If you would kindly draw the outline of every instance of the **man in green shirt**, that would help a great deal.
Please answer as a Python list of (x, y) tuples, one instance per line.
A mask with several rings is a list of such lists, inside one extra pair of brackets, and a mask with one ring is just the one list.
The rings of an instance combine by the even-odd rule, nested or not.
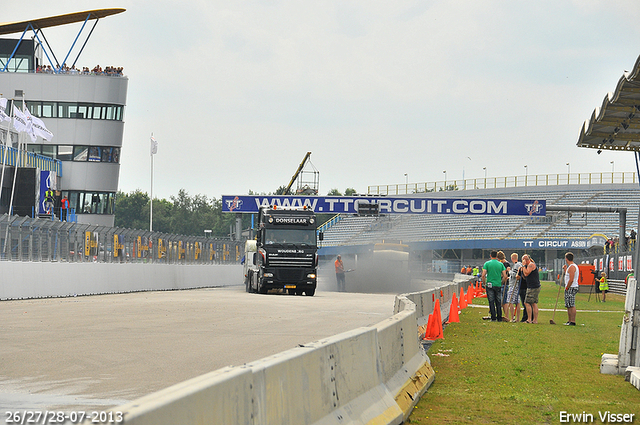
[(496, 321), (500, 322), (502, 321), (501, 294), (501, 283), (506, 277), (506, 271), (505, 267), (501, 262), (497, 260), (497, 251), (491, 251), (490, 256), (492, 258), (483, 265), (482, 280), (486, 287), (487, 299), (489, 303), (491, 319), (492, 323)]

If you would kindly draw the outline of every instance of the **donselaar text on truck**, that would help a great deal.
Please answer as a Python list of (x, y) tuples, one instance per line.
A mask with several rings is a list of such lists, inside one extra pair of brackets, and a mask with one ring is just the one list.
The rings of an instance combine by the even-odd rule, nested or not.
[(314, 212), (307, 207), (299, 208), (287, 208), (272, 206), (259, 208), (257, 227), (257, 236), (255, 241), (247, 241), (245, 248), (245, 285), (248, 292), (266, 293), (270, 290), (277, 289), (286, 291), (291, 294), (314, 296), (317, 285), (317, 271), (318, 261), (317, 248), (316, 217)]

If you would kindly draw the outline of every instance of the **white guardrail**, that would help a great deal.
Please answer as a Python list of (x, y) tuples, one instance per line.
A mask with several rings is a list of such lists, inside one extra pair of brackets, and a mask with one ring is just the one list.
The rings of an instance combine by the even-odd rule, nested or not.
[(447, 318), (452, 295), (468, 285), (469, 276), (457, 275), (454, 282), (442, 282), (442, 286), (426, 291), (396, 296), (393, 316), (371, 327), (363, 327), (311, 343), (241, 366), (223, 368), (170, 387), (113, 409), (124, 414), (124, 423), (128, 425), (173, 425), (218, 424), (275, 425), (400, 424), (406, 420), (420, 397), (434, 381), (435, 375), (427, 355), (419, 342), (419, 325), (426, 323), (426, 318), (434, 309), (434, 299), (440, 298), (443, 321)]

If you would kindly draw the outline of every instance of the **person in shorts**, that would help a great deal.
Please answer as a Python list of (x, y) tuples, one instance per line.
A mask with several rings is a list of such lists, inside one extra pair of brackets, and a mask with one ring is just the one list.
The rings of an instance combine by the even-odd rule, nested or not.
[(576, 326), (576, 317), (575, 296), (578, 292), (579, 286), (578, 287), (579, 277), (579, 268), (574, 262), (574, 254), (571, 252), (566, 252), (565, 257), (566, 265), (563, 265), (565, 285), (565, 292), (564, 297), (568, 315), (568, 321), (564, 325), (572, 326)]
[(520, 273), (525, 277), (527, 288), (525, 303), (528, 319), (525, 323), (538, 324), (538, 302), (541, 285), (539, 278), (539, 273), (536, 265), (529, 255), (525, 254), (522, 258), (523, 265), (520, 269)]
[(517, 275), (522, 263), (518, 261), (518, 253), (511, 253), (511, 260), (513, 264), (508, 273), (509, 277), (509, 281), (506, 300), (507, 306), (507, 319), (511, 322), (516, 322), (520, 320), (519, 291), (520, 293), (520, 282), (517, 278)]
[(605, 272), (604, 271), (601, 273), (601, 277), (599, 281), (599, 288), (602, 294), (602, 302), (606, 302), (606, 293), (608, 292), (609, 288), (607, 277)]

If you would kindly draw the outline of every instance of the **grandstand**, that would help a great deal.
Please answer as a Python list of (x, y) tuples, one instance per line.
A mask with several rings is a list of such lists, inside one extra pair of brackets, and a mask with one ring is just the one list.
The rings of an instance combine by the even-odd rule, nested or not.
[[(412, 250), (463, 249), (537, 249), (562, 250), (573, 247), (574, 251), (590, 247), (602, 247), (606, 239), (620, 236), (620, 216), (616, 213), (548, 211), (546, 217), (449, 215), (385, 215), (378, 217), (341, 216), (324, 229), (324, 238), (321, 255), (331, 255), (337, 253), (362, 252), (362, 248), (386, 240), (401, 241), (410, 246)], [(580, 184), (567, 184), (503, 187), (484, 189), (456, 190), (413, 194), (417, 197), (452, 198), (521, 199), (546, 200), (548, 206), (594, 206), (627, 208), (626, 233), (638, 228), (638, 203), (640, 199), (640, 186), (637, 182), (629, 183), (617, 183), (591, 184), (586, 180)]]

